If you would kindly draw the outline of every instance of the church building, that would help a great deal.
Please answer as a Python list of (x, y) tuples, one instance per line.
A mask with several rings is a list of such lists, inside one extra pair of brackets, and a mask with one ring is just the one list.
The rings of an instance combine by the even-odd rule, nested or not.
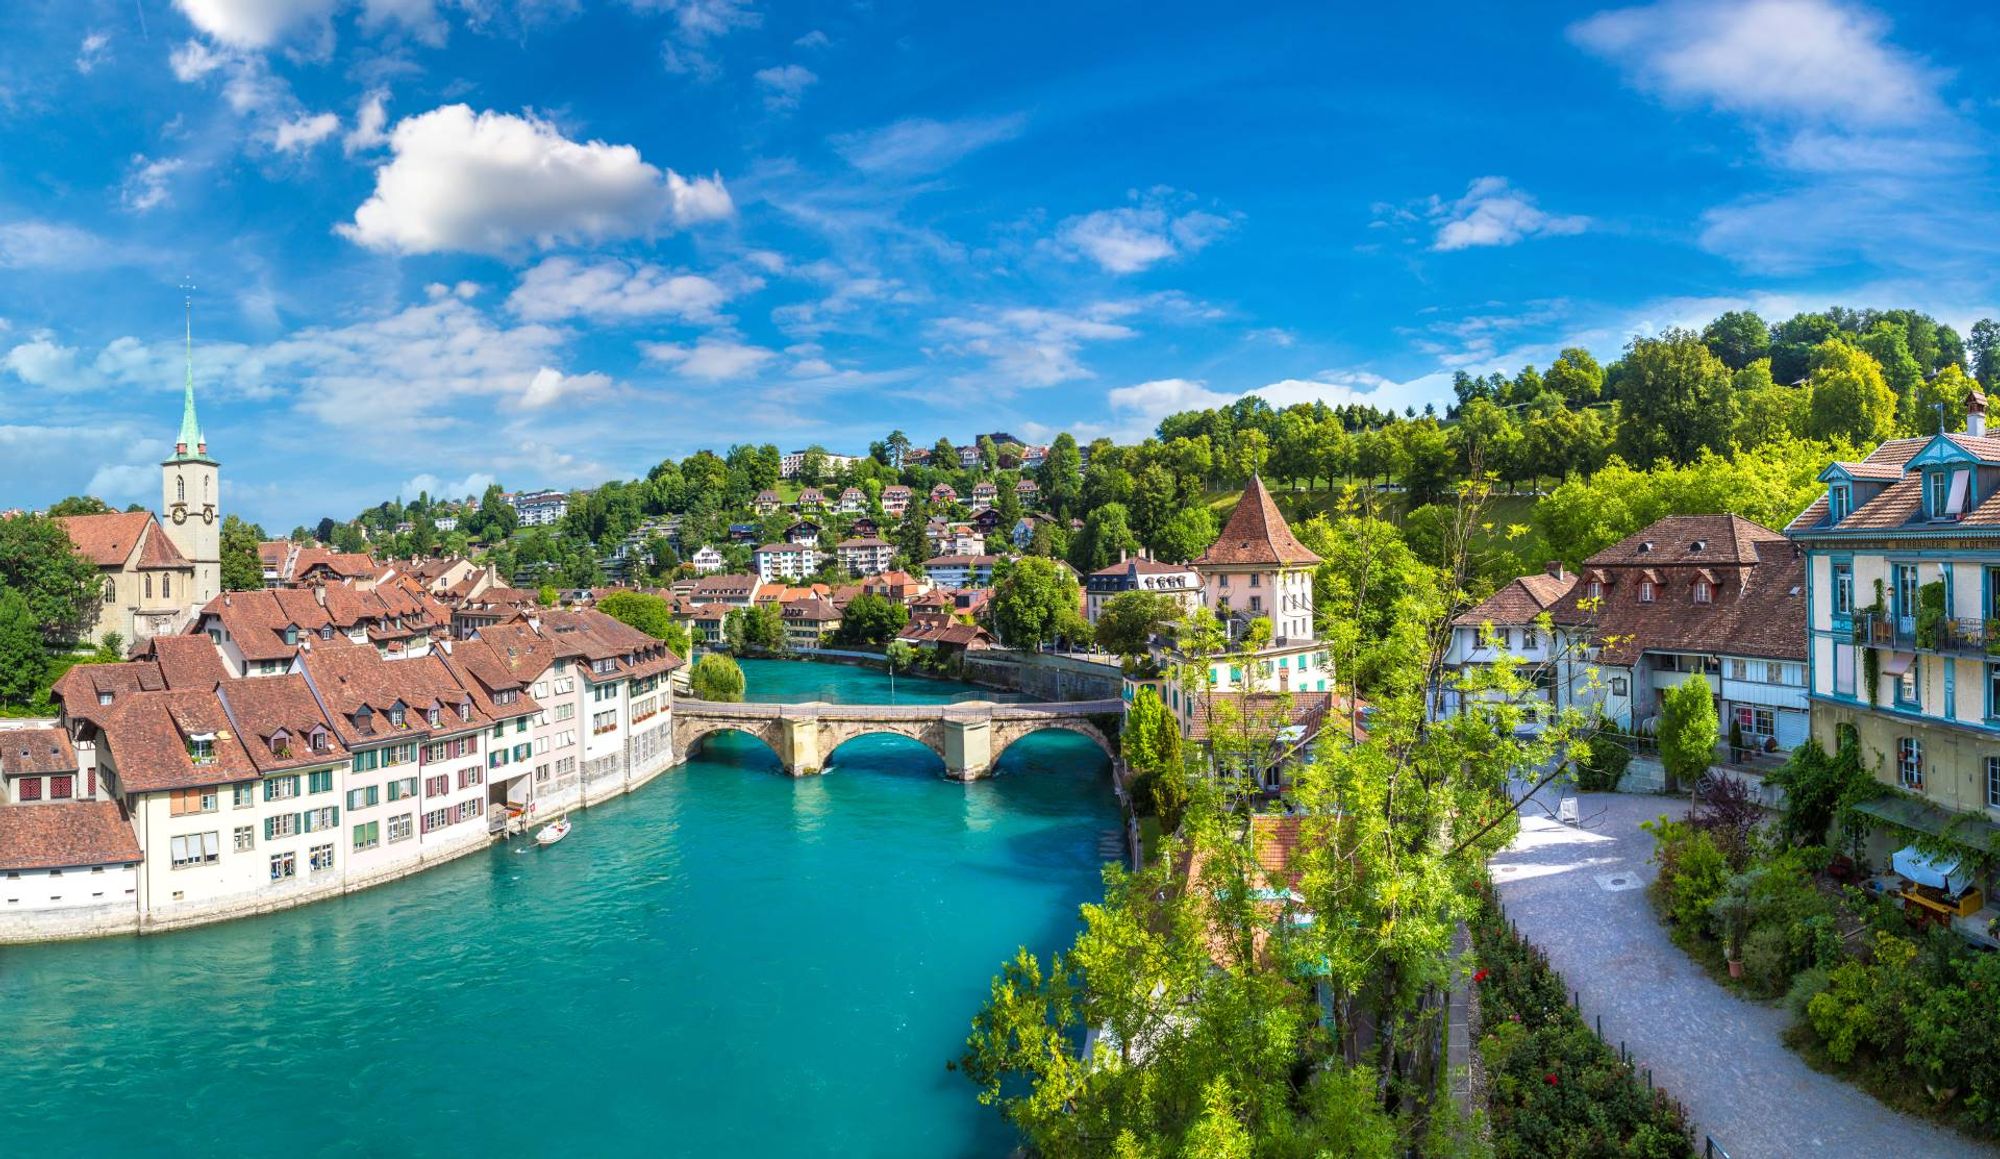
[(162, 514), (141, 511), (65, 517), (59, 520), (78, 551), (99, 568), (102, 586), (101, 606), (86, 638), (94, 645), (116, 631), (129, 648), (151, 637), (183, 632), (198, 609), (221, 593), (220, 554), (219, 463), (210, 456), (196, 416), (190, 329), (182, 419), (172, 455), (162, 463)]

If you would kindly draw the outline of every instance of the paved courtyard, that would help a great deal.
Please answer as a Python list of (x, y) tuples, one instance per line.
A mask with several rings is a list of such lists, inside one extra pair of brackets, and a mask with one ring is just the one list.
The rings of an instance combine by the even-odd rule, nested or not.
[(1956, 1134), (1890, 1110), (1857, 1088), (1811, 1069), (1780, 1040), (1789, 1017), (1782, 1008), (1741, 1000), (1716, 984), (1672, 943), (1648, 906), (1643, 887), (1653, 879), (1652, 840), (1638, 825), (1664, 812), (1677, 815), (1686, 807), (1677, 799), (1617, 794), (1584, 794), (1580, 800), (1581, 828), (1561, 825), (1533, 801), (1524, 808), (1521, 835), (1492, 865), (1507, 913), (1581, 995), (1582, 1012), (1589, 1021), (1602, 1014), (1604, 1035), (1614, 1044), (1624, 1039), (1638, 1064), (1652, 1068), (1656, 1081), (1690, 1107), (1698, 1133), (1707, 1132), (1736, 1159), (1788, 1156), (1962, 1156), (1994, 1153)]

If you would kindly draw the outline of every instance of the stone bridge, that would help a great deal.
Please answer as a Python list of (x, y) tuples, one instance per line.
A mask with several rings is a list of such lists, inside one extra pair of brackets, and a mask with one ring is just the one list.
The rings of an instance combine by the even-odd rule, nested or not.
[(685, 759), (712, 733), (739, 731), (761, 739), (775, 752), (793, 777), (820, 773), (828, 756), (845, 741), (871, 734), (901, 735), (919, 741), (943, 759), (948, 777), (965, 781), (988, 776), (1004, 751), (1023, 736), (1049, 729), (1070, 731), (1089, 738), (1110, 758), (1117, 754), (1103, 723), (1122, 717), (1123, 703), (1117, 699), (1044, 703), (1001, 703), (977, 701), (911, 706), (850, 705), (814, 702), (800, 704), (728, 703), (676, 698), (672, 709), (674, 750)]

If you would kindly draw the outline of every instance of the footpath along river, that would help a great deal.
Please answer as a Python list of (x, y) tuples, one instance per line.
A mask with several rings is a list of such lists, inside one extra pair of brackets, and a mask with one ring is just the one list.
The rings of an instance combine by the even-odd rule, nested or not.
[[(995, 779), (964, 785), (941, 780), (939, 759), (911, 740), (868, 736), (836, 749), (825, 776), (792, 781), (760, 742), (731, 733), (632, 795), (579, 814), (571, 837), (546, 851), (503, 846), (365, 893), (270, 916), (171, 934), (0, 950), (0, 1150), (12, 1155), (444, 1155), (1003, 1156), (1013, 1134), (959, 1074), (948, 1072), (997, 967), (1023, 943), (1043, 955), (1066, 944), (1079, 926), (1078, 904), (1101, 897), (1100, 862), (1119, 823), (1104, 758), (1085, 738), (1046, 731), (1011, 746)], [(750, 699), (887, 703), (884, 674), (831, 664), (745, 662)], [(990, 697), (967, 685), (898, 677), (897, 703)]]

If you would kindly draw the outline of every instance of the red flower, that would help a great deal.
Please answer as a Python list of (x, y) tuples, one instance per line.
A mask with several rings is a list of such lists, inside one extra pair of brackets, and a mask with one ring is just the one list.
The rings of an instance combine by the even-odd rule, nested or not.
[(1476, 983), (1483, 983), (1489, 975), (1487, 969), (1483, 968), (1474, 973), (1473, 980)]
[(1555, 1072), (1551, 1072), (1545, 1075), (1545, 1080), (1549, 1085), (1554, 1086), (1559, 1085), (1559, 1077)]

